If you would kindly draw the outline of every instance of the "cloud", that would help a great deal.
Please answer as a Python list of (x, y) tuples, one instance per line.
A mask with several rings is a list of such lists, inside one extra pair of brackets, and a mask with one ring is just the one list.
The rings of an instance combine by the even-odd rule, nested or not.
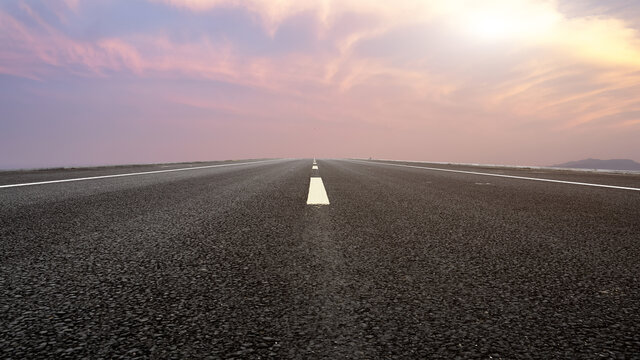
[[(447, 133), (464, 134), (471, 143), (475, 134), (497, 134), (533, 144), (531, 136), (640, 126), (635, 116), (640, 110), (637, 96), (640, 84), (640, 35), (626, 20), (610, 16), (566, 16), (555, 1), (506, 0), (472, 1), (457, 0), (443, 1), (401, 0), (396, 2), (355, 0), (332, 1), (184, 0), (150, 0), (150, 5), (167, 11), (159, 21), (168, 24), (162, 29), (137, 28), (86, 35), (90, 29), (72, 27), (75, 16), (96, 16), (86, 12), (92, 2), (69, 1), (52, 11), (61, 23), (53, 23), (50, 16), (23, 1), (15, 10), (0, 9), (0, 73), (43, 81), (60, 76), (112, 78), (121, 76), (142, 79), (186, 79), (214, 84), (230, 84), (244, 89), (232, 97), (198, 92), (175, 93), (173, 89), (157, 94), (159, 99), (180, 106), (252, 119), (309, 119), (325, 124), (341, 124), (352, 129), (373, 127), (379, 135), (386, 129), (411, 134), (427, 132), (444, 137)], [(191, 24), (206, 24), (219, 10), (232, 10), (248, 16), (215, 29), (203, 25), (198, 31), (188, 31)], [(252, 31), (263, 31), (260, 37), (232, 36)], [(176, 13), (188, 21), (171, 26)], [(86, 20), (91, 26), (99, 21), (93, 18)]]
[(640, 34), (634, 29), (628, 27), (623, 20), (609, 18), (590, 17), (568, 20), (559, 28), (555, 38), (550, 41), (565, 51), (567, 55), (573, 55), (587, 61), (598, 64), (621, 65), (636, 69), (640, 68)]
[(269, 1), (251, 0), (247, 1), (229, 0), (150, 0), (197, 12), (204, 12), (219, 8), (240, 8), (252, 14), (261, 21), (268, 33), (273, 34), (286, 19), (305, 12), (314, 14), (322, 26), (318, 31), (318, 37), (326, 32), (345, 14), (356, 14), (374, 19), (367, 28), (341, 34), (335, 41), (343, 53), (359, 42), (403, 26), (436, 22), (448, 26), (444, 31), (458, 31), (466, 36), (469, 43), (483, 41), (487, 43), (502, 41), (540, 46), (542, 51), (555, 51), (579, 61), (640, 67), (640, 34), (623, 19), (604, 16), (568, 17), (561, 13), (557, 1), (509, 0), (497, 0), (481, 1), (459, 0), (441, 1), (407, 0), (391, 2), (381, 1), (347, 0), (338, 1), (328, 0), (321, 1), (287, 0)]
[(116, 71), (126, 69), (137, 70), (141, 68), (141, 57), (134, 48), (123, 41), (118, 39), (104, 39), (93, 43), (73, 40), (46, 22), (28, 6), (22, 2), (22, 8), (29, 18), (35, 25), (29, 26), (4, 12), (0, 11), (0, 43), (3, 48), (0, 58), (0, 65), (3, 73), (35, 79), (43, 78), (51, 73), (51, 68), (60, 68), (76, 74), (104, 76), (106, 71)]

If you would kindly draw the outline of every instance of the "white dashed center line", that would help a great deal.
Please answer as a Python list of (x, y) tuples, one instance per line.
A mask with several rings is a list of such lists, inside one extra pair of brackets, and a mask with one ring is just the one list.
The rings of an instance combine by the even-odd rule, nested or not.
[(319, 177), (310, 177), (310, 183), (307, 202), (307, 205), (330, 205), (329, 201), (322, 179)]
[[(310, 178), (309, 193), (308, 191), (307, 205), (329, 205), (330, 203), (321, 177), (314, 176)], [(314, 165), (312, 166), (312, 170), (319, 170), (314, 158)]]

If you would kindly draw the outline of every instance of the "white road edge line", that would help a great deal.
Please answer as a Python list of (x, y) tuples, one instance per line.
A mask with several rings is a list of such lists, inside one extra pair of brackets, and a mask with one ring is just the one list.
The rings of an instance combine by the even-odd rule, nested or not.
[(0, 185), (0, 189), (5, 188), (18, 187), (47, 184), (67, 182), (91, 180), (100, 179), (121, 177), (142, 175), (153, 174), (182, 171), (204, 169), (209, 168), (244, 165), (275, 161), (280, 159), (275, 160), (263, 160), (251, 162), (238, 163), (224, 164), (212, 165), (193, 167), (174, 169), (150, 171), (144, 172), (130, 173), (107, 175), (90, 177), (66, 179), (46, 181), (27, 183), (16, 184)]
[(537, 181), (547, 182), (568, 184), (616, 189), (640, 191), (640, 188), (628, 187), (609, 185), (588, 183), (567, 181), (550, 179), (518, 176), (500, 174), (484, 173), (480, 172), (446, 169), (428, 167), (397, 164), (391, 164), (387, 163), (357, 160), (352, 160), (352, 161), (370, 164), (375, 164), (393, 166), (413, 168), (437, 171), (461, 173), (468, 174), (489, 176), (498, 177), (519, 179)]
[(309, 190), (308, 194), (307, 205), (328, 205), (330, 204), (322, 179), (319, 177), (311, 177), (310, 180)]

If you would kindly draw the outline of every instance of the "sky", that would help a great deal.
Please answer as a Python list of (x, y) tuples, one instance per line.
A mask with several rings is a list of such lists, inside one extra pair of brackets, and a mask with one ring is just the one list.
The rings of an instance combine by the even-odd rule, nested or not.
[(0, 2), (0, 169), (282, 157), (367, 158), (524, 165), (548, 165), (587, 158), (629, 158), (640, 162), (640, 3), (636, 0), (406, 0), (384, 1), (358, 0), (37, 0), (6, 0)]

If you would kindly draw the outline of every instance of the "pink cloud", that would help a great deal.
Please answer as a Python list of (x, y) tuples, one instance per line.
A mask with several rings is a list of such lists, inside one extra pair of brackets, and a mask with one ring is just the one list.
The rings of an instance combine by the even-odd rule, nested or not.
[[(596, 18), (573, 22), (558, 16), (557, 38), (522, 42), (512, 39), (493, 42), (469, 38), (451, 18), (462, 4), (454, 1), (450, 8), (420, 6), (409, 19), (418, 22), (434, 22), (441, 40), (448, 43), (451, 49), (436, 48), (403, 63), (392, 56), (372, 56), (359, 52), (357, 45), (369, 40), (373, 41), (404, 25), (402, 14), (412, 13), (407, 2), (395, 10), (383, 4), (372, 5), (365, 1), (331, 2), (283, 2), (272, 8), (265, 2), (162, 0), (165, 4), (204, 13), (217, 7), (239, 7), (263, 17), (266, 32), (271, 36), (286, 19), (304, 11), (312, 11), (320, 21), (313, 40), (330, 44), (309, 52), (289, 52), (247, 55), (233, 41), (199, 35), (179, 41), (162, 33), (135, 33), (89, 41), (72, 38), (49, 24), (23, 3), (22, 9), (36, 25), (27, 24), (0, 10), (0, 73), (44, 81), (56, 74), (68, 74), (109, 79), (115, 73), (143, 79), (188, 79), (227, 83), (249, 89), (239, 97), (212, 95), (198, 89), (181, 93), (174, 89), (160, 90), (147, 89), (155, 100), (204, 110), (196, 125), (203, 127), (222, 113), (245, 119), (276, 141), (280, 135), (288, 139), (315, 126), (320, 134), (351, 143), (336, 145), (344, 156), (357, 153), (357, 146), (376, 149), (374, 156), (403, 157), (412, 152), (415, 159), (517, 162), (518, 157), (530, 156), (527, 161), (539, 163), (554, 162), (552, 153), (531, 155), (543, 141), (559, 148), (562, 139), (579, 132), (593, 136), (599, 131), (606, 137), (617, 137), (623, 129), (637, 130), (640, 122), (625, 115), (640, 111), (637, 95), (640, 84), (640, 65), (627, 55), (639, 54), (634, 33), (617, 21), (598, 22)], [(572, 39), (574, 33), (600, 34), (603, 24), (611, 24), (612, 33), (602, 31), (597, 44), (607, 43), (618, 34), (622, 35), (608, 46), (615, 54), (600, 56), (584, 38)], [(374, 19), (360, 27), (344, 29), (337, 27), (339, 14), (349, 11), (367, 13)], [(310, 148), (301, 140), (280, 141), (285, 145), (266, 145), (278, 150), (290, 147)], [(516, 149), (505, 155), (491, 147), (500, 139)], [(240, 125), (217, 125), (230, 132), (241, 133)], [(538, 11), (552, 11), (553, 7), (545, 3)], [(80, 12), (79, 2), (69, 2), (72, 8)], [(583, 148), (597, 141), (584, 141)], [(526, 39), (533, 35), (523, 30)], [(448, 157), (438, 157), (443, 150)]]
[(23, 3), (23, 7), (26, 11), (37, 24), (37, 28), (29, 27), (0, 10), (1, 35), (0, 42), (3, 46), (1, 57), (2, 72), (7, 74), (32, 78), (42, 78), (50, 72), (49, 67), (56, 67), (73, 72), (89, 75), (104, 75), (104, 71), (127, 69), (133, 70), (140, 69), (140, 56), (133, 47), (118, 39), (107, 39), (94, 43), (75, 41), (67, 37), (44, 21)]

